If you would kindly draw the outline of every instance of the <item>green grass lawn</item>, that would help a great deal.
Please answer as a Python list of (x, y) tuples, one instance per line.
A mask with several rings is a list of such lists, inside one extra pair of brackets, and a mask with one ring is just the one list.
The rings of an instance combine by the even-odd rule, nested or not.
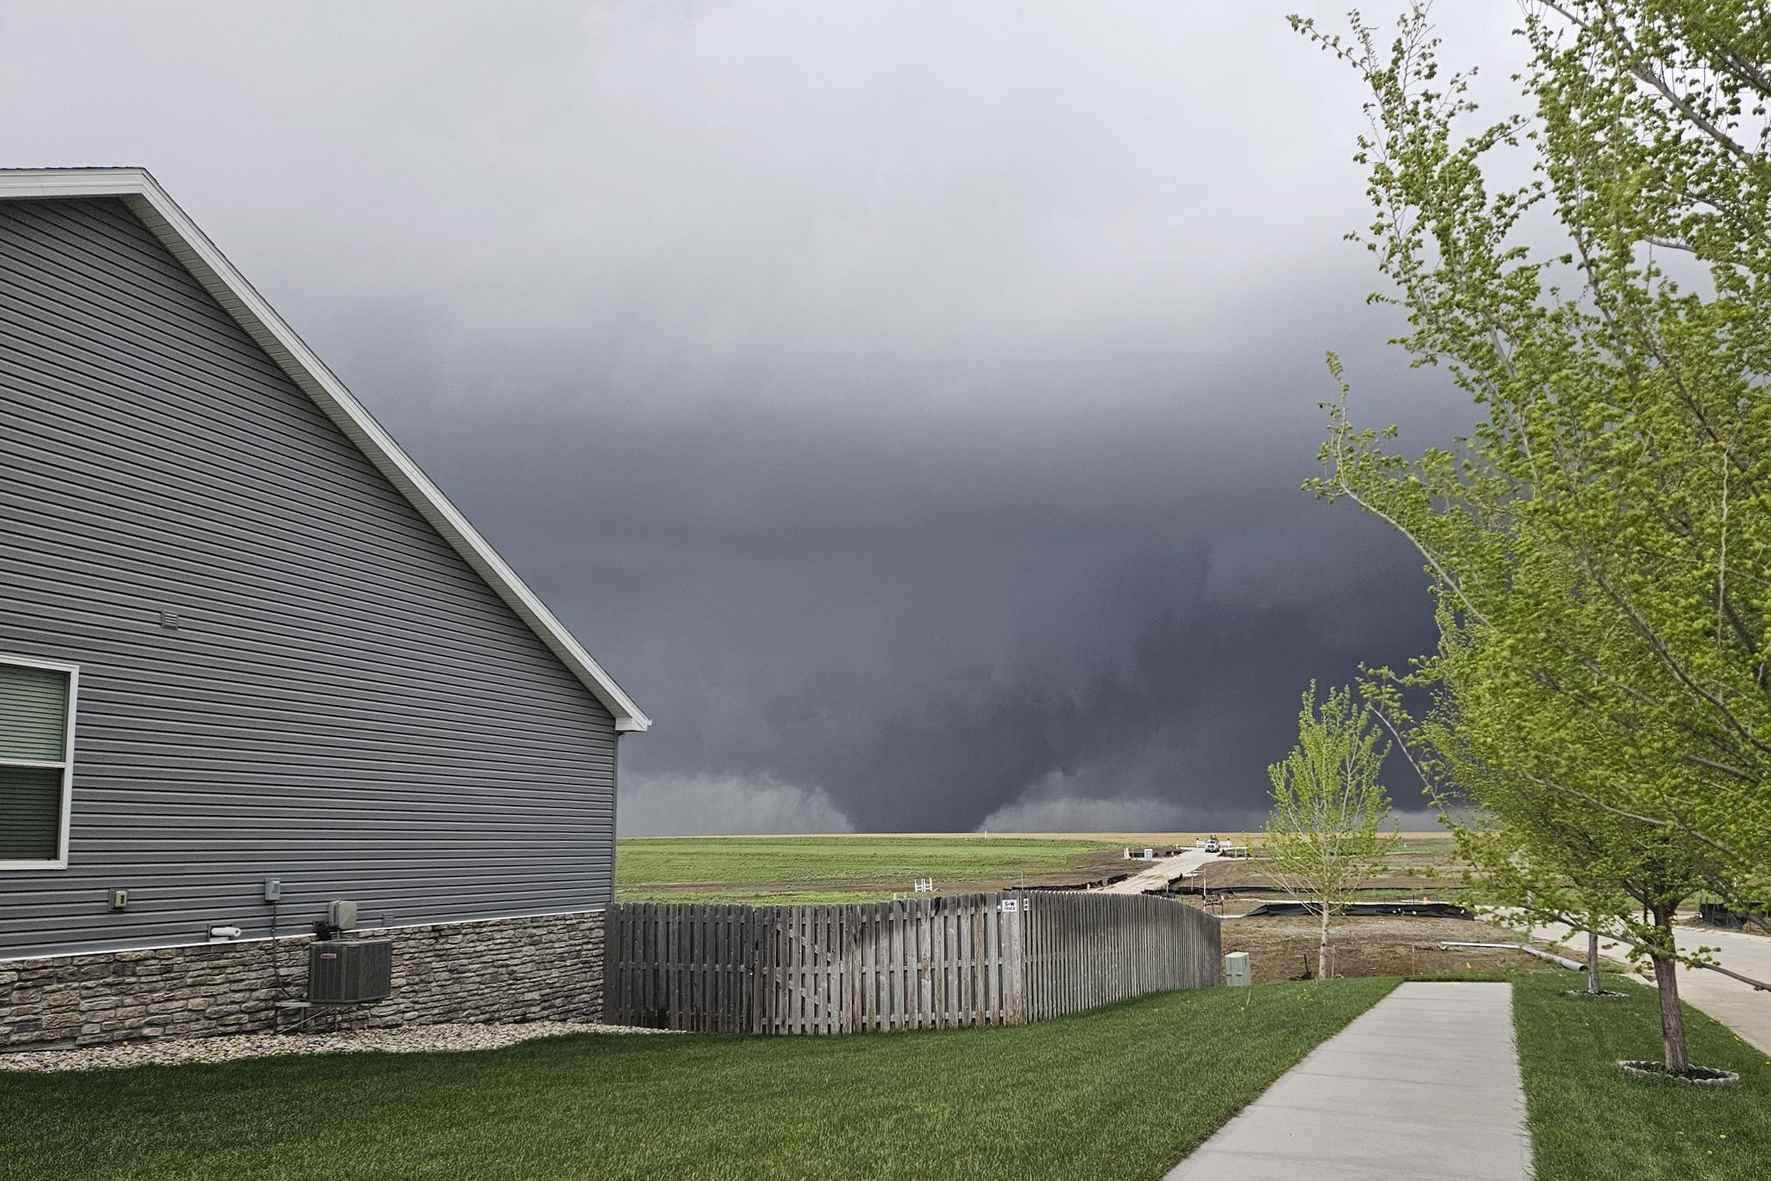
[(1694, 1064), (1740, 1071), (1742, 1083), (1730, 1089), (1686, 1087), (1668, 1081), (1628, 1079), (1614, 1066), (1617, 1059), (1659, 1059), (1661, 1050), (1655, 993), (1620, 977), (1607, 977), (1607, 987), (1629, 992), (1625, 1001), (1585, 1001), (1564, 995), (1582, 979), (1568, 972), (1530, 972), (1515, 977), (1515, 1019), (1539, 1181), (1734, 1181), (1761, 1181), (1771, 1174), (1771, 1061), (1725, 1027), (1686, 1005), (1685, 1013)]
[(911, 891), (916, 878), (932, 878), (938, 890), (949, 891), (973, 883), (1015, 883), (1022, 874), (1031, 882), (1045, 875), (1079, 875), (1081, 863), (1091, 854), (1123, 848), (1103, 842), (1006, 838), (827, 837), (823, 838), (631, 838), (618, 842), (616, 893), (621, 900), (705, 900), (811, 903), (872, 900)]
[(497, 1051), (451, 1055), (333, 1055), (59, 1075), (0, 1074), (0, 1178), (215, 1179), (276, 1178), (381, 1179), (931, 1178), (1146, 1181), (1159, 1176), (1280, 1074), (1388, 991), (1394, 980), (1351, 980), (1164, 994), (1080, 1017), (1025, 1027), (831, 1038), (727, 1038), (689, 1035), (551, 1038)]

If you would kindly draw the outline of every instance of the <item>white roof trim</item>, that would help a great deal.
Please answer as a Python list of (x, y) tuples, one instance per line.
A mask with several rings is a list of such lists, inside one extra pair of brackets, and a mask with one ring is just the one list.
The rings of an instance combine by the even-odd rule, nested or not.
[(120, 197), (236, 321), (317, 404), (608, 709), (618, 731), (645, 731), (650, 720), (354, 397), (144, 168), (74, 168), (0, 170), (0, 198)]

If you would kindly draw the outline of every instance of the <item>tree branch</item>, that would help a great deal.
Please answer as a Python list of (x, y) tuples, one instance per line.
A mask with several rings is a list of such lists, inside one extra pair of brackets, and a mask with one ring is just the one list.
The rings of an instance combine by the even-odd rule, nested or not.
[(1463, 590), (1459, 580), (1453, 576), (1434, 553), (1411, 531), (1391, 515), (1371, 504), (1357, 493), (1344, 475), (1344, 451), (1341, 443), (1346, 427), (1342, 423), (1337, 429), (1336, 457), (1334, 474), (1336, 486), (1357, 506), (1383, 521), (1407, 539), (1426, 560), (1443, 583), (1450, 589), (1473, 619), (1486, 625), (1490, 622), (1487, 616), (1476, 607)]
[[(1623, 30), (1608, 16), (1609, 33), (1623, 50), (1624, 59), (1621, 63), (1630, 74), (1658, 92), (1676, 107), (1692, 125), (1700, 129), (1713, 141), (1751, 167), (1759, 161), (1693, 107), (1688, 100), (1675, 92), (1659, 73), (1640, 63), (1642, 56)], [(1555, 0), (1543, 0), (1544, 5), (1584, 31), (1594, 32), (1594, 26), (1573, 13)]]

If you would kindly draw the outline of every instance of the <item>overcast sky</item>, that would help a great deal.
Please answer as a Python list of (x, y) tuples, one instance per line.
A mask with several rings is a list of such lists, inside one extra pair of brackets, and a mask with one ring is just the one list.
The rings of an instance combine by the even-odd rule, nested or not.
[[(657, 721), (622, 745), (624, 831), (1240, 828), (1264, 814), (1265, 770), (1292, 743), (1299, 691), (1425, 650), (1434, 638), (1418, 560), (1380, 525), (1300, 493), (1322, 432), (1326, 349), (1347, 357), (1360, 418), (1401, 424), (1409, 444), (1448, 439), (1470, 413), (1453, 392), (1382, 345), (1396, 324), (1362, 300), (1377, 278), (1342, 234), (1368, 220), (1351, 144), (1362, 123), (1354, 79), (1285, 27), (1292, 8), (1339, 22), (1339, 3), (1013, 3), (251, 4), (0, 5), (0, 163), (147, 165)], [(1505, 75), (1514, 3), (1441, 5), (1449, 56)], [(1390, 784), (1403, 808), (1422, 806), (1399, 765)]]

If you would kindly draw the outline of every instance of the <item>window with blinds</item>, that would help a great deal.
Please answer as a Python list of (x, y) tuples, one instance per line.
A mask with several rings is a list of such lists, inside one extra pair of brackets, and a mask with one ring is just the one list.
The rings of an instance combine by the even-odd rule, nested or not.
[(0, 655), (0, 868), (52, 868), (66, 865), (65, 839), (69, 802), (77, 667)]

